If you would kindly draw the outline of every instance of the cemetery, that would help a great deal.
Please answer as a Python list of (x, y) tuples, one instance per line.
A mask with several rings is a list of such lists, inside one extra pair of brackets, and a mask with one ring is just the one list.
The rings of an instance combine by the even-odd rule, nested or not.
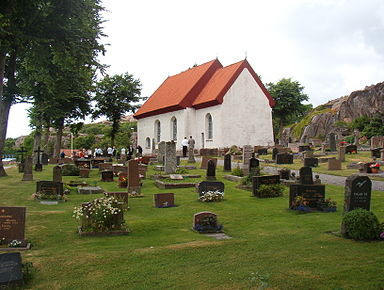
[[(92, 0), (36, 1), (12, 0), (1, 5), (0, 16), (0, 289), (384, 289), (384, 103), (383, 60), (376, 51), (384, 24), (379, 22), (384, 6), (380, 1), (319, 1), (223, 3), (191, 3), (177, 5), (156, 1), (141, 2)], [(303, 76), (304, 84), (289, 76)], [(251, 36), (258, 27), (258, 38)]]

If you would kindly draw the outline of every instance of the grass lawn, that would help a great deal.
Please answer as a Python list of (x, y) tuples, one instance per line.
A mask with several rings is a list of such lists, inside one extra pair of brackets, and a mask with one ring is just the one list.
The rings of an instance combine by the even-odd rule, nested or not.
[[(358, 169), (347, 169), (346, 167), (349, 163), (354, 162), (368, 162), (372, 161), (371, 154), (370, 152), (360, 152), (356, 154), (345, 154), (346, 161), (342, 163), (342, 170), (328, 170), (328, 163), (319, 163), (318, 167), (313, 168), (313, 172), (321, 173), (325, 174), (341, 176), (349, 176), (358, 173)], [(274, 164), (266, 164), (266, 166), (270, 166), (282, 168), (288, 168), (298, 170), (303, 166), (303, 161), (300, 159), (294, 159), (294, 164), (284, 164), (280, 165)], [(267, 155), (263, 155), (259, 158), (265, 159), (272, 160), (272, 154)], [(374, 177), (371, 179), (375, 180), (384, 181), (384, 178), (378, 177)], [(335, 155), (329, 155), (319, 158), (334, 157), (338, 157)]]
[[(117, 237), (79, 237), (76, 232), (77, 222), (72, 216), (73, 208), (102, 194), (86, 195), (70, 194), (68, 202), (57, 205), (42, 205), (30, 198), (35, 189), (35, 182), (21, 182), (21, 177), (16, 168), (7, 170), (9, 176), (0, 179), (0, 192), (1, 206), (27, 206), (26, 236), (33, 244), (33, 249), (22, 253), (23, 262), (32, 262), (36, 270), (28, 288), (33, 289), (226, 289), (249, 289), (267, 285), (271, 289), (384, 289), (384, 242), (359, 242), (340, 238), (325, 232), (338, 230), (340, 226), (344, 192), (342, 187), (327, 185), (325, 194), (338, 202), (338, 211), (334, 213), (319, 213), (302, 214), (288, 210), (288, 195), (272, 199), (258, 199), (250, 196), (250, 192), (235, 188), (236, 183), (222, 179), (223, 171), (219, 166), (216, 176), (225, 183), (225, 200), (217, 203), (204, 203), (197, 201), (197, 193), (191, 188), (173, 190), (177, 207), (160, 209), (153, 206), (153, 193), (170, 192), (156, 188), (153, 180), (146, 179), (142, 188), (143, 198), (129, 199), (130, 210), (125, 213), (126, 224), (131, 231), (130, 235)], [(229, 240), (216, 240), (191, 231), (193, 214), (200, 211), (211, 211), (218, 214), (219, 222), (223, 224), (225, 233), (233, 238)], [(371, 210), (384, 222), (384, 192), (373, 192)], [(45, 166), (43, 172), (34, 173), (35, 180), (52, 180), (52, 166)], [(99, 186), (111, 191), (118, 191), (117, 182), (110, 183), (98, 182)], [(88, 180), (93, 181), (101, 179), (96, 168)], [(188, 173), (205, 175), (205, 170), (188, 170)], [(66, 181), (80, 179), (76, 177), (63, 177)], [(156, 172), (150, 167), (147, 176)]]

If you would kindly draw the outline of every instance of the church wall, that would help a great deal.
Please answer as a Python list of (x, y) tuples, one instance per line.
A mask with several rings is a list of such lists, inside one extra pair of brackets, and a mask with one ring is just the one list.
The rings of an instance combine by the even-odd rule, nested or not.
[(248, 69), (244, 69), (223, 98), (223, 102), (220, 106), (222, 119), (221, 127), (223, 139), (222, 146), (227, 147), (234, 145), (242, 146), (247, 144), (254, 145), (260, 145), (265, 146), (274, 144), (273, 137), (272, 114), (272, 110), (269, 105), (268, 99), (250, 73)]

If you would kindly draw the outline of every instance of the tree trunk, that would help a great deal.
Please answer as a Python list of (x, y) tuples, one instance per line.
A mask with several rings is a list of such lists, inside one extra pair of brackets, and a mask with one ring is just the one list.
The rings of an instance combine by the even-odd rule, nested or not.
[(42, 127), (41, 125), (37, 125), (36, 127), (34, 139), (33, 152), (33, 156), (34, 164), (38, 163), (37, 162), (37, 155), (38, 153), (34, 152), (39, 148), (37, 147), (41, 147), (41, 142), (42, 132), (41, 134)]
[[(47, 125), (46, 130), (45, 128), (44, 143), (44, 150), (48, 150), (48, 145), (50, 134), (50, 125)], [(52, 153), (50, 152), (45, 152), (48, 153)]]
[(11, 105), (11, 102), (7, 102), (3, 97), (3, 91), (5, 66), (5, 62), (6, 56), (5, 51), (0, 51), (0, 177), (3, 176), (7, 176), (3, 166), (2, 158), (7, 130), (8, 118)]
[(56, 139), (54, 152), (54, 156), (55, 158), (59, 158), (62, 140), (62, 136), (64, 124), (64, 119), (60, 120), (58, 126), (56, 134)]

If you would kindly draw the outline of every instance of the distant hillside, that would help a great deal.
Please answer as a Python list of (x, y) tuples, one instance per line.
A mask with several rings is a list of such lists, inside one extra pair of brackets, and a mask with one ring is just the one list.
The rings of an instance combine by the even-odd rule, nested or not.
[(346, 130), (339, 124), (349, 123), (359, 117), (366, 116), (370, 117), (378, 113), (384, 113), (384, 81), (375, 85), (365, 87), (365, 89), (352, 92), (349, 96), (342, 97), (328, 102), (314, 109), (298, 123), (290, 126), (284, 129), (281, 138), (283, 142), (288, 140), (289, 138), (303, 142), (305, 137), (312, 138), (323, 138), (331, 132), (344, 134), (343, 130)]

